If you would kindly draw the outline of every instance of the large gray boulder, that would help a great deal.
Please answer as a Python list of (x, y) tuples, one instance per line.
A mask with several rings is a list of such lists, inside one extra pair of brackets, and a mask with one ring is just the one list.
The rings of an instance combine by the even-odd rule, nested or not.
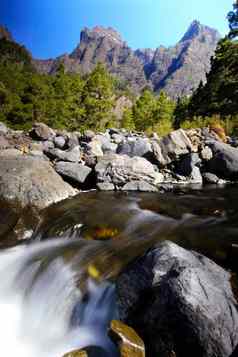
[(98, 162), (95, 168), (96, 173), (98, 182), (107, 182), (112, 183), (118, 186), (122, 186), (127, 183), (131, 181), (143, 181), (148, 182), (155, 185), (163, 181), (163, 177), (160, 173), (156, 172), (153, 166), (150, 162), (143, 158), (139, 157), (135, 157), (131, 158), (126, 155), (109, 154), (99, 158), (98, 157)]
[(76, 191), (71, 186), (64, 182), (60, 176), (55, 171), (47, 160), (42, 159), (39, 157), (32, 157), (25, 155), (14, 153), (13, 152), (8, 154), (6, 149), (6, 153), (3, 151), (0, 156), (0, 198), (10, 202), (18, 203), (23, 208), (28, 206), (35, 207), (39, 209), (43, 209), (51, 204), (75, 195)]
[(81, 152), (81, 148), (78, 146), (77, 146), (73, 148), (73, 149), (65, 151), (60, 149), (55, 148), (51, 149), (45, 149), (44, 152), (50, 159), (58, 161), (75, 162), (80, 162), (82, 153)]
[(212, 141), (208, 143), (213, 153), (213, 158), (208, 162), (207, 167), (207, 171), (215, 174), (219, 177), (229, 180), (238, 180), (238, 148), (231, 147), (230, 145), (220, 142), (216, 141)]
[(84, 165), (76, 163), (66, 162), (57, 162), (55, 166), (55, 168), (56, 172), (65, 178), (73, 181), (76, 183), (80, 184), (84, 184), (86, 181), (89, 175), (92, 171), (92, 169)]
[(172, 162), (177, 160), (182, 156), (192, 152), (196, 152), (198, 148), (191, 141), (183, 129), (178, 130), (174, 131), (164, 137), (159, 141), (152, 141), (152, 148), (155, 158), (161, 166), (166, 166)]
[(140, 157), (147, 157), (147, 156), (152, 154), (152, 149), (151, 144), (148, 138), (138, 138), (137, 140), (129, 141), (130, 142), (126, 141), (123, 142), (118, 146), (117, 153), (121, 155), (127, 155), (131, 157), (137, 156)]
[(238, 342), (238, 319), (237, 302), (233, 294), (231, 284), (231, 274), (200, 254), (186, 250), (171, 242), (164, 242), (133, 263), (121, 274), (117, 281), (118, 303), (120, 318), (136, 330), (143, 339), (147, 347), (146, 355), (151, 356), (170, 357), (174, 350), (176, 357), (230, 357)]
[(188, 179), (190, 183), (199, 184), (203, 183), (201, 172), (200, 173), (201, 160), (198, 154), (196, 153), (192, 153), (187, 155), (178, 163), (177, 173), (180, 175), (184, 176)]

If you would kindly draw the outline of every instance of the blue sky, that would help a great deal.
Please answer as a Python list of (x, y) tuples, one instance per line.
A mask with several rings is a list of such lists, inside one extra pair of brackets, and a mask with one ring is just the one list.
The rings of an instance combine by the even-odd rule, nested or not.
[(227, 31), (226, 13), (232, 8), (233, 0), (19, 0), (1, 0), (0, 23), (6, 25), (12, 33), (17, 41), (23, 44), (38, 58), (50, 58), (67, 52), (71, 52), (79, 41), (81, 29), (86, 26), (91, 27), (97, 25), (110, 26), (118, 30), (133, 49), (149, 47), (155, 48), (162, 44), (166, 46), (175, 44), (182, 36), (191, 22), (195, 19), (206, 25), (217, 28), (224, 35)]

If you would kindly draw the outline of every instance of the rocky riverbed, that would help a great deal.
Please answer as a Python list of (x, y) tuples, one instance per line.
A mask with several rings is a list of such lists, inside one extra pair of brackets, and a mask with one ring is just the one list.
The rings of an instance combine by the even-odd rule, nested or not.
[(198, 185), (209, 184), (219, 185), (238, 180), (238, 155), (237, 140), (221, 137), (213, 130), (208, 128), (185, 130), (179, 129), (162, 138), (154, 134), (148, 137), (142, 133), (129, 132), (123, 129), (109, 129), (104, 133), (96, 133), (88, 130), (82, 133), (76, 132), (71, 133), (52, 129), (42, 123), (35, 123), (29, 132), (13, 131), (0, 122), (0, 198), (9, 201), (18, 202), (20, 206), (25, 207), (31, 206), (41, 209), (46, 207), (53, 203), (77, 194), (81, 190), (97, 189), (101, 191), (125, 191), (158, 192), (171, 190), (177, 185), (187, 185), (194, 184)]

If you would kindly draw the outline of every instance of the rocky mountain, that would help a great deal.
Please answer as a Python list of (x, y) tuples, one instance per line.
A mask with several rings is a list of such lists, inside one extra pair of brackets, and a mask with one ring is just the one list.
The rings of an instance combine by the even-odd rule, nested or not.
[[(43, 60), (34, 60), (34, 64), (38, 71), (45, 73), (53, 74), (57, 70), (59, 63), (63, 62), (67, 71), (85, 74), (90, 72), (98, 62), (104, 63), (110, 72), (121, 80), (122, 85), (127, 84), (137, 93), (146, 86), (149, 86), (156, 92), (163, 90), (172, 98), (176, 98), (185, 95), (190, 95), (198, 86), (201, 81), (206, 81), (206, 74), (210, 69), (210, 59), (213, 54), (220, 36), (217, 31), (201, 24), (195, 20), (190, 26), (180, 41), (174, 46), (168, 48), (161, 46), (156, 49), (139, 49), (135, 51), (129, 47), (127, 43), (123, 40), (118, 32), (111, 28), (106, 28), (98, 26), (92, 29), (84, 28), (81, 33), (79, 44), (71, 54), (65, 54), (55, 59)], [(6, 36), (4, 31), (0, 29), (0, 36)]]

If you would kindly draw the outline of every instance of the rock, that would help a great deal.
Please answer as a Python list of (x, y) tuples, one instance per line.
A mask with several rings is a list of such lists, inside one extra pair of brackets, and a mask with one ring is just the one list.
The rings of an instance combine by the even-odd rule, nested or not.
[(140, 138), (139, 139), (131, 141), (132, 142), (123, 142), (118, 146), (117, 153), (121, 155), (125, 154), (131, 157), (137, 156), (140, 157), (146, 157), (152, 154), (152, 148), (148, 138)]
[(206, 146), (205, 146), (201, 152), (200, 154), (201, 158), (205, 161), (208, 161), (212, 159), (213, 155), (213, 153), (210, 147)]
[[(9, 142), (5, 137), (3, 134), (2, 136), (0, 132), (0, 150), (7, 148), (10, 146)], [(0, 129), (1, 131), (1, 126)]]
[(103, 156), (102, 146), (100, 142), (99, 141), (94, 139), (95, 140), (93, 140), (87, 144), (87, 150), (86, 148), (87, 153), (91, 153), (90, 154), (96, 157), (100, 157)]
[(73, 162), (79, 162), (81, 161), (81, 157), (82, 155), (81, 150), (79, 146), (77, 146), (73, 148), (73, 149), (65, 151), (59, 149), (53, 148), (55, 149), (44, 150), (44, 153), (51, 159), (60, 161)]
[(54, 142), (49, 140), (45, 141), (42, 143), (42, 150), (46, 152), (47, 151), (55, 148)]
[(144, 158), (136, 157), (131, 158), (126, 155), (109, 154), (103, 157), (99, 158), (98, 162), (95, 168), (95, 170), (97, 177), (97, 182), (107, 182), (112, 183), (117, 186), (122, 186), (127, 183), (131, 181), (145, 181), (155, 185), (159, 182), (161, 182), (161, 174), (157, 173), (154, 168), (152, 164)]
[(113, 320), (111, 323), (109, 332), (109, 336), (116, 345), (119, 345), (120, 355), (122, 357), (145, 357), (145, 348), (144, 343), (142, 340), (133, 329), (128, 326), (127, 326), (120, 321)]
[(213, 141), (208, 144), (211, 149), (213, 153), (213, 158), (208, 162), (206, 167), (207, 171), (213, 173), (219, 177), (225, 179), (229, 180), (234, 181), (238, 180), (238, 149), (234, 148), (227, 144), (217, 141)]
[(9, 130), (6, 125), (2, 122), (0, 122), (0, 133), (3, 134), (7, 134)]
[(46, 141), (54, 138), (56, 134), (55, 134), (54, 130), (47, 126), (46, 124), (42, 123), (34, 123), (31, 132), (30, 130), (30, 135), (33, 139), (38, 140)]
[(152, 143), (152, 147), (154, 155), (158, 162), (161, 166), (165, 166), (169, 164), (174, 161), (178, 160), (181, 156), (193, 152), (197, 152), (197, 147), (193, 145), (186, 133), (182, 128), (178, 130), (174, 131), (162, 138), (159, 142), (153, 141)]
[(86, 142), (90, 142), (95, 136), (95, 133), (91, 130), (85, 130), (82, 136), (82, 141)]
[(125, 137), (123, 135), (114, 133), (111, 137), (112, 137), (112, 141), (117, 144), (119, 144), (125, 140)]
[(79, 135), (76, 133), (68, 133), (68, 140), (67, 145), (69, 149), (70, 150), (74, 149), (74, 148), (79, 146)]
[(192, 153), (183, 158), (179, 164), (178, 163), (177, 171), (179, 175), (187, 177), (189, 179), (189, 183), (199, 183), (199, 184), (203, 182), (201, 173), (199, 167), (201, 163), (201, 159), (200, 159), (198, 154), (196, 153)]
[(37, 158), (26, 155), (9, 153), (7, 149), (1, 154), (0, 167), (0, 197), (10, 202), (17, 202), (23, 208), (29, 206), (35, 207), (39, 209), (43, 209), (51, 204), (75, 195), (76, 191), (73, 188), (63, 181), (61, 177), (54, 171), (49, 162), (38, 157)]
[(60, 149), (64, 149), (66, 146), (66, 139), (62, 136), (56, 136), (54, 139), (54, 143), (56, 148)]
[(103, 183), (97, 183), (97, 189), (101, 191), (114, 191), (115, 189), (115, 188), (114, 184), (106, 182), (101, 182)]
[(123, 191), (131, 191), (148, 192), (158, 192), (158, 189), (154, 186), (148, 183), (149, 182), (141, 181), (131, 181), (124, 185), (122, 188)]
[(224, 180), (218, 178), (220, 177), (218, 177), (214, 174), (207, 172), (206, 172), (202, 174), (204, 183), (211, 184), (224, 184), (227, 182)]
[(68, 162), (57, 162), (55, 166), (55, 168), (56, 172), (65, 178), (74, 181), (75, 183), (84, 184), (92, 171), (92, 169), (88, 167), (81, 164)]
[(233, 294), (230, 280), (232, 275), (207, 258), (197, 253), (188, 251), (171, 242), (164, 242), (133, 263), (118, 277), (117, 284), (119, 315), (122, 320), (136, 330), (143, 339), (148, 349), (146, 353), (150, 356), (170, 357), (172, 352), (177, 356), (212, 357), (216, 356), (229, 357), (234, 350), (238, 343), (238, 317), (237, 302)]

